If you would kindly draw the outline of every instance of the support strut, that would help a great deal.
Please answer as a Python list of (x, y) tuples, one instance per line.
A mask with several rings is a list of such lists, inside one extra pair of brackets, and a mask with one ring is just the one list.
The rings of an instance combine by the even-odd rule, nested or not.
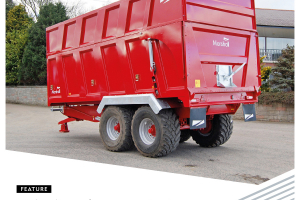
[(74, 118), (68, 118), (64, 120), (63, 120), (58, 123), (59, 124), (61, 125), (61, 129), (58, 131), (61, 132), (65, 133), (69, 132), (67, 123), (69, 122), (76, 121), (76, 119)]
[(65, 124), (61, 124), (61, 130), (60, 128), (59, 132), (63, 132), (64, 133), (69, 132), (67, 123), (63, 123)]

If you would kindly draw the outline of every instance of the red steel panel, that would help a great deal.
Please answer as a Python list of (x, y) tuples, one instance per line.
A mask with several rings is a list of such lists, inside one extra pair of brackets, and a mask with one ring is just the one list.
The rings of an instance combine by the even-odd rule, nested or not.
[(47, 32), (47, 52), (54, 52), (58, 50), (58, 44), (59, 46), (58, 42), (57, 37), (58, 32), (58, 28), (54, 28), (54, 29)]
[(208, 30), (194, 29), (194, 34), (196, 42), (198, 46), (199, 52), (199, 54), (222, 55), (227, 56), (246, 56), (247, 45), (248, 43), (249, 35), (234, 35), (230, 33), (218, 32), (211, 32), (211, 30)]
[(92, 14), (92, 15), (87, 17), (83, 19), (83, 23), (81, 33), (81, 44), (86, 44), (94, 41), (95, 34), (95, 30), (96, 28), (95, 24), (97, 24), (97, 14)]
[(100, 72), (100, 67), (96, 65), (95, 59), (93, 53), (93, 49), (91, 49), (81, 52), (81, 58), (83, 71), (84, 73), (85, 81), (87, 89), (87, 95), (99, 95), (100, 93)]
[(104, 23), (105, 23), (104, 27), (103, 38), (113, 37), (117, 35), (118, 21), (119, 9), (120, 5), (113, 7), (107, 10), (106, 11)]
[(253, 29), (253, 17), (251, 16), (245, 16), (233, 13), (217, 10), (210, 8), (188, 4), (186, 8), (187, 8), (187, 19), (193, 21), (199, 22), (207, 24), (229, 27), (240, 29)]
[(148, 43), (144, 40), (144, 41), (139, 39), (131, 40), (130, 40), (126, 42), (126, 46), (129, 53), (128, 57), (130, 65), (132, 75), (133, 83), (135, 87), (135, 91), (136, 93), (143, 92), (152, 92), (152, 85), (153, 87), (152, 78), (152, 72), (146, 69), (151, 69), (148, 66), (150, 62), (149, 57), (149, 53), (147, 50)]
[(126, 31), (127, 32), (133, 31), (139, 29), (143, 27), (144, 18), (146, 6), (146, 1), (148, 0), (131, 0), (129, 3), (128, 14), (127, 16)]
[[(166, 43), (160, 41), (156, 43), (157, 50), (159, 54), (159, 58), (161, 59), (161, 65), (160, 69), (162, 70), (162, 75), (163, 75), (166, 86), (166, 90), (169, 90), (184, 89), (184, 84), (183, 80), (184, 80), (182, 75), (183, 71), (182, 61), (180, 62), (176, 62), (175, 55), (174, 54)], [(181, 54), (179, 58), (183, 57), (182, 56)], [(180, 37), (179, 40), (180, 42)]]
[(103, 57), (106, 73), (107, 80), (109, 88), (109, 92), (111, 95), (120, 94), (125, 94), (124, 85), (124, 81), (122, 77), (123, 71), (123, 70), (120, 64), (116, 44), (113, 44), (108, 46), (102, 47), (102, 51)]
[(80, 86), (76, 80), (78, 77), (78, 70), (76, 67), (75, 61), (72, 53), (69, 55), (62, 57), (64, 70), (65, 72), (65, 76), (67, 87), (67, 96), (69, 96), (74, 97), (79, 96), (79, 91), (81, 86)]
[(245, 15), (254, 16), (254, 11), (253, 6), (254, 8), (253, 2), (254, 4), (253, 0), (225, 0), (221, 1), (215, 0), (200, 0), (202, 1), (196, 0), (186, 0), (186, 3), (189, 4), (199, 6), (208, 7), (220, 10), (227, 11), (225, 12), (239, 13)]
[(61, 85), (60, 78), (59, 74), (61, 73), (60, 69), (59, 69), (55, 58), (53, 59), (49, 59), (48, 62), (48, 67), (49, 65), (48, 72), (48, 85), (50, 85), (51, 90), (48, 90), (48, 96), (54, 98), (62, 98), (61, 93)]
[(76, 21), (70, 23), (65, 25), (64, 34), (63, 49), (71, 48), (74, 47), (75, 44), (74, 43), (75, 30), (76, 26)]
[(161, 97), (179, 97), (185, 95), (187, 91), (186, 88), (186, 79), (183, 62), (184, 56), (182, 42), (182, 25), (181, 21), (176, 23), (172, 23), (167, 26), (158, 27), (145, 31), (141, 39), (152, 38), (157, 40), (153, 44), (154, 56), (154, 60), (156, 64), (157, 68), (157, 74), (158, 88), (160, 92)]
[(151, 3), (151, 7), (149, 19), (148, 24), (148, 26), (154, 26), (165, 22), (172, 21), (177, 19), (181, 20), (183, 19), (182, 1), (176, 0), (152, 0)]

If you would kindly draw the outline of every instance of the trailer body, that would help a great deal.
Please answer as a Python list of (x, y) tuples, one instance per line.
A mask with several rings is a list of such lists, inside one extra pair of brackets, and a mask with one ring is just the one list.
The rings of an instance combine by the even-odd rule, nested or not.
[[(158, 112), (162, 109), (172, 108), (179, 118), (181, 130), (201, 128), (205, 128), (211, 116), (223, 114), (234, 114), (241, 104), (253, 106), (258, 99), (261, 82), (258, 41), (256, 25), (254, 0), (126, 0), (122, 0), (72, 19), (57, 24), (46, 29), (47, 51), (48, 97), (48, 106), (63, 106), (62, 113), (74, 120), (80, 120), (99, 121), (104, 109), (108, 105), (127, 105), (159, 104), (161, 107)], [(191, 118), (195, 114), (207, 116), (205, 123), (201, 126), (193, 127)], [(253, 117), (249, 117), (250, 121), (255, 119), (255, 112)], [(101, 103), (105, 97), (107, 104)], [(64, 120), (61, 124), (67, 125)]]

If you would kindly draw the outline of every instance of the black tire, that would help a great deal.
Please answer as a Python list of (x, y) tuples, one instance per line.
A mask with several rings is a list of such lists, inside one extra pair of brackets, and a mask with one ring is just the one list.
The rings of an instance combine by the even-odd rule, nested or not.
[[(131, 124), (133, 113), (133, 111), (129, 108), (113, 106), (108, 106), (110, 107), (106, 108), (101, 117), (100, 123), (99, 126), (99, 130), (102, 142), (108, 150), (116, 152), (123, 151), (131, 149), (132, 146), (133, 148), (133, 142), (131, 134)], [(119, 135), (113, 134), (112, 136), (112, 132), (111, 130), (110, 132), (108, 127), (111, 123), (111, 119), (117, 119), (119, 124)]]
[(179, 143), (182, 143), (186, 141), (191, 137), (190, 132), (190, 130), (181, 130), (180, 140)]
[[(132, 135), (133, 140), (135, 145), (138, 150), (143, 156), (150, 157), (160, 157), (165, 156), (170, 153), (174, 151), (177, 147), (179, 143), (180, 137), (180, 126), (179, 121), (175, 113), (170, 109), (160, 110), (159, 114), (155, 114), (150, 107), (145, 106), (138, 109), (135, 113), (133, 117), (131, 129)], [(149, 139), (150, 140), (146, 140), (142, 133), (140, 134), (140, 126), (144, 127), (143, 126), (144, 120), (148, 120), (150, 119), (155, 127), (155, 132), (156, 136)], [(145, 134), (148, 131), (144, 131)]]
[(216, 147), (221, 145), (227, 142), (231, 136), (232, 135), (233, 125), (232, 118), (230, 115), (224, 114), (222, 115), (215, 115), (212, 123), (212, 129), (209, 133), (205, 134), (202, 134), (199, 130), (195, 131), (190, 130), (190, 133), (194, 141), (202, 147)]

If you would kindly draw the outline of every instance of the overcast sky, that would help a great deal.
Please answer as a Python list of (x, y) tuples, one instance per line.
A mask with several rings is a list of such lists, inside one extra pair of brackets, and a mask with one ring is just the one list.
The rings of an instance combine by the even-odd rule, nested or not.
[[(294, 0), (255, 0), (256, 7), (259, 8), (279, 9), (292, 10), (296, 9), (295, 8), (294, 4)], [(118, 0), (80, 0), (82, 4), (83, 5), (85, 9), (90, 10), (88, 11), (93, 10), (103, 6), (108, 1), (114, 2)], [(80, 1), (78, 0), (63, 0), (61, 1), (72, 3), (70, 2), (75, 2)]]

